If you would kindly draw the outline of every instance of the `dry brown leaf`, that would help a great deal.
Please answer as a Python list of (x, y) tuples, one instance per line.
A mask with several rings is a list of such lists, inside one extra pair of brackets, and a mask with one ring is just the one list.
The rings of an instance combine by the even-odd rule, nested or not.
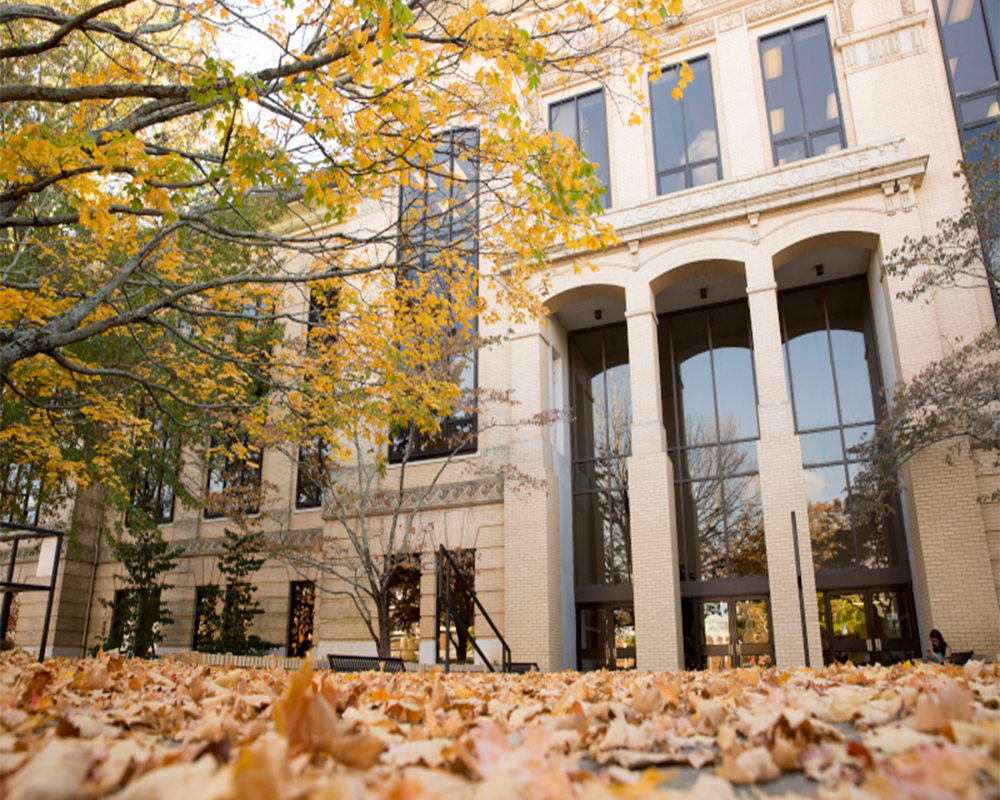
[(26, 762), (4, 785), (4, 800), (71, 800), (75, 798), (94, 761), (94, 756), (86, 746), (56, 738)]
[(381, 761), (397, 768), (422, 764), (428, 767), (441, 767), (447, 762), (445, 751), (454, 749), (454, 742), (450, 739), (445, 738), (414, 742), (409, 742), (389, 747), (382, 755)]
[(220, 800), (229, 796), (231, 789), (231, 778), (228, 773), (217, 773), (215, 759), (203, 758), (193, 763), (176, 764), (150, 771), (128, 784), (124, 789), (110, 796), (107, 800)]
[(724, 758), (722, 765), (716, 768), (717, 775), (737, 784), (752, 784), (772, 781), (780, 777), (781, 772), (768, 749), (762, 746), (746, 750), (734, 758)]

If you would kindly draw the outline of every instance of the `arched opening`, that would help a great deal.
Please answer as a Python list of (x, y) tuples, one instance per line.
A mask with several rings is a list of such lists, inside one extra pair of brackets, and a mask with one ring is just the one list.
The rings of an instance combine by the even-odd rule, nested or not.
[[(557, 395), (567, 401), (572, 413), (568, 451), (563, 459), (555, 447), (554, 461), (561, 492), (567, 486), (566, 498), (562, 498), (564, 576), (569, 568), (573, 581), (568, 588), (564, 579), (564, 607), (574, 610), (571, 624), (577, 668), (584, 670), (634, 668), (636, 649), (633, 607), (631, 539), (628, 494), (627, 460), (631, 452), (631, 381), (624, 290), (606, 285), (591, 285), (562, 293), (548, 302), (552, 313), (550, 329), (552, 345), (558, 356), (553, 359), (553, 382)], [(568, 638), (564, 620), (564, 644)]]
[(766, 550), (757, 456), (759, 432), (753, 348), (744, 264), (724, 259), (687, 264), (663, 276), (655, 283), (662, 400), (668, 448), (673, 467), (686, 668), (697, 669), (773, 663)]
[(919, 655), (919, 642), (900, 504), (896, 501), (895, 513), (877, 524), (861, 517), (852, 487), (868, 463), (856, 447), (870, 438), (883, 413), (884, 376), (878, 332), (888, 335), (888, 324), (879, 325), (877, 237), (863, 232), (822, 235), (787, 247), (774, 257), (783, 353), (795, 427), (801, 446), (822, 639), (825, 661), (888, 662)]

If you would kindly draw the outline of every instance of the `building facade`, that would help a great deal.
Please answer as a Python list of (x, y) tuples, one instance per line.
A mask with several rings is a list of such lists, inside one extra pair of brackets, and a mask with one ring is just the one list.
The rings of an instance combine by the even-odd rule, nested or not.
[[(693, 0), (664, 35), (660, 76), (650, 78), (646, 124), (630, 127), (631, 99), (617, 80), (543, 85), (537, 116), (586, 151), (606, 187), (605, 214), (622, 244), (590, 258), (597, 270), (577, 272), (568, 254), (553, 253), (544, 320), (518, 325), (502, 346), (478, 354), (478, 385), (513, 390), (522, 415), (568, 407), (572, 421), (488, 430), (447, 470), (419, 516), (421, 536), (409, 578), (419, 584), (420, 621), (398, 637), (423, 663), (435, 660), (434, 554), (439, 544), (472, 555), (476, 593), (518, 659), (550, 669), (725, 667), (744, 664), (817, 665), (833, 660), (884, 661), (922, 653), (929, 629), (940, 628), (953, 648), (993, 657), (1000, 652), (1000, 508), (979, 498), (994, 491), (1000, 478), (988, 460), (957, 459), (946, 465), (944, 446), (923, 452), (905, 465), (897, 512), (881, 526), (858, 523), (845, 488), (860, 467), (850, 452), (880, 418), (884, 392), (997, 322), (989, 290), (937, 292), (928, 303), (898, 300), (905, 283), (881, 274), (881, 260), (905, 239), (931, 234), (939, 219), (961, 213), (964, 186), (952, 176), (966, 140), (998, 124), (998, 4), (993, 0)], [(324, 579), (271, 561), (259, 572), (260, 635), (284, 650), (374, 654), (374, 647), (349, 600), (322, 591)], [(182, 555), (167, 595), (176, 622), (166, 630), (165, 649), (191, 649), (196, 638), (197, 588), (211, 582), (226, 521), (177, 506), (162, 527)], [(113, 597), (120, 566), (87, 540), (65, 563), (56, 604), (54, 653), (76, 654), (108, 629), (111, 614), (97, 599)], [(337, 534), (337, 525), (285, 455), (265, 451), (259, 471), (283, 496), (266, 523), (304, 541)], [(521, 489), (468, 472), (477, 462), (513, 465), (545, 485)], [(17, 633), (29, 647), (38, 636), (42, 597), (25, 596)], [(426, 484), (439, 467), (430, 448), (426, 460), (410, 467), (412, 486)], [(78, 520), (99, 520), (103, 510), (82, 497), (73, 511)], [(670, 96), (683, 62), (694, 76), (679, 102)], [(475, 626), (489, 654), (498, 647), (478, 617)]]

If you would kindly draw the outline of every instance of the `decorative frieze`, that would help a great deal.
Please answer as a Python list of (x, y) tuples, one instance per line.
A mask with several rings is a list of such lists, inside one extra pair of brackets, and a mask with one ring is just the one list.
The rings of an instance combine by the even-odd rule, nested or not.
[(901, 0), (901, 11), (904, 16), (911, 15), (915, 13), (915, 7), (914, 0)]
[[(429, 511), (449, 507), (463, 507), (503, 502), (504, 484), (502, 479), (493, 479), (441, 485), (437, 486), (425, 497), (426, 487), (405, 490), (399, 507), (401, 511), (408, 512), (418, 508)], [(367, 515), (389, 514), (396, 510), (399, 499), (399, 492), (386, 492), (369, 498), (366, 504)], [(336, 519), (332, 514), (324, 513), (324, 519)]]
[(730, 14), (725, 14), (718, 17), (716, 21), (718, 30), (720, 33), (743, 26), (743, 17), (741, 11), (736, 11)]
[(927, 17), (927, 11), (905, 17), (888, 24), (838, 37), (835, 43), (843, 55), (846, 73), (851, 73), (909, 56), (927, 52), (922, 30), (922, 26)]
[(716, 32), (714, 19), (709, 19), (689, 26), (661, 38), (661, 46), (664, 51), (678, 50), (695, 43), (713, 38)]
[(758, 3), (745, 9), (744, 15), (748, 25), (770, 17), (778, 16), (779, 15), (809, 4), (814, 0), (765, 0), (765, 2)]

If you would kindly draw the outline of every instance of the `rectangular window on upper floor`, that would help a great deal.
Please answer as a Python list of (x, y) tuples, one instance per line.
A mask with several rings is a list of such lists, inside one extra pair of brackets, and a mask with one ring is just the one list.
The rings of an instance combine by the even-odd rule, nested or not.
[(603, 208), (609, 208), (611, 204), (610, 189), (609, 150), (603, 88), (550, 105), (550, 130), (564, 136), (575, 143), (579, 150), (589, 158), (594, 165), (596, 175), (605, 189), (600, 202)]
[[(935, 0), (935, 9), (943, 40), (951, 90), (956, 108), (956, 114), (964, 147), (971, 140), (996, 128), (1000, 114), (1000, 28), (1000, 2), (995, 0)], [(967, 154), (975, 160), (978, 154), (974, 150)]]
[(846, 143), (826, 20), (820, 20), (793, 27), (761, 39), (759, 44), (774, 163), (780, 165), (842, 150)]
[(654, 79), (650, 80), (650, 93), (657, 187), (657, 194), (662, 195), (718, 181), (722, 176), (714, 98), (708, 56), (688, 62), (693, 78), (678, 100), (673, 95), (682, 65), (675, 65), (665, 69)]

